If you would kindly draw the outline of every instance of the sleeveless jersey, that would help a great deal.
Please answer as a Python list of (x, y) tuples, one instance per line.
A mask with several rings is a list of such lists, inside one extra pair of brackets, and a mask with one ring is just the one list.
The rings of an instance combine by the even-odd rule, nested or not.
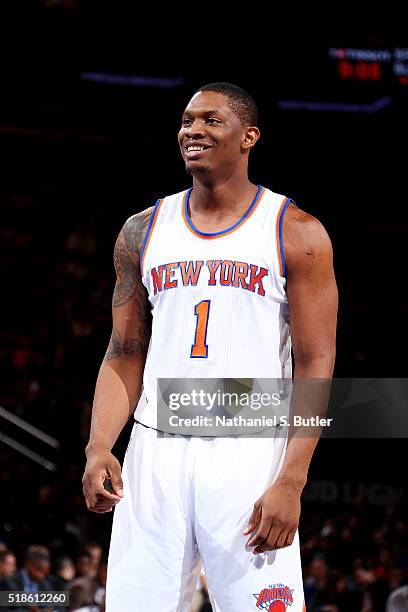
[(196, 228), (189, 215), (188, 206), (191, 189), (157, 200), (140, 254), (142, 281), (147, 290), (152, 310), (152, 334), (144, 372), (143, 389), (135, 414), (136, 420), (150, 427), (157, 427), (157, 378), (292, 378), (290, 327), (282, 239), (282, 220), (290, 200), (259, 185), (256, 196), (242, 218), (227, 229), (213, 233), (205, 233)]

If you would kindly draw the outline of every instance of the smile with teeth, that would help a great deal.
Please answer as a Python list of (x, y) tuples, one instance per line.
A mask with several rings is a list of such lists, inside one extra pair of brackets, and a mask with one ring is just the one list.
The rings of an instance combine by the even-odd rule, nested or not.
[(205, 150), (205, 147), (203, 146), (189, 146), (187, 149), (188, 152), (197, 151), (201, 151)]

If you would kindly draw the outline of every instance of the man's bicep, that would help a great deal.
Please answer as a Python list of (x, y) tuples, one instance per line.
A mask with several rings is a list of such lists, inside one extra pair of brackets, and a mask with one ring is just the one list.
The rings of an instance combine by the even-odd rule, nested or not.
[(315, 219), (303, 213), (304, 217), (289, 219), (286, 230), (287, 244), (285, 255), (287, 267), (287, 291), (290, 313), (292, 344), (296, 363), (305, 365), (312, 360), (334, 361), (338, 296), (333, 266), (333, 258), (331, 242), (324, 227)]

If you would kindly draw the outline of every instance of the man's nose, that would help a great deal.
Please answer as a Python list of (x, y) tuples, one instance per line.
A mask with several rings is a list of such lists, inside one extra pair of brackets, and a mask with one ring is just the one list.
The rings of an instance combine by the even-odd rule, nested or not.
[(197, 120), (196, 119), (193, 123), (185, 128), (185, 134), (190, 138), (196, 138), (203, 137), (205, 134), (204, 126), (202, 122)]

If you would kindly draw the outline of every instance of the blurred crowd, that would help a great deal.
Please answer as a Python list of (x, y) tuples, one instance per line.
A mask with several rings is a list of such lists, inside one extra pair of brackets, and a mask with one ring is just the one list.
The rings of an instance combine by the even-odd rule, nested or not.
[(304, 506), (301, 527), (301, 552), (304, 575), (304, 585), (307, 610), (313, 612), (371, 612), (408, 610), (408, 607), (386, 608), (391, 593), (405, 586), (408, 593), (408, 541), (408, 515), (406, 502), (373, 508), (362, 495), (357, 495), (352, 503), (336, 509), (331, 506), (324, 511), (321, 506), (314, 509)]
[[(43, 545), (32, 545), (27, 548), (22, 558), (21, 567), (17, 568), (17, 561), (16, 556), (12, 550), (7, 548), (4, 542), (0, 542), (0, 591), (26, 591), (32, 593), (48, 591), (67, 591), (69, 595), (69, 610), (79, 610), (83, 612), (105, 612), (105, 593), (107, 569), (107, 560), (103, 553), (103, 547), (97, 542), (89, 542), (83, 548), (79, 550), (74, 558), (67, 555), (59, 555), (52, 561), (50, 549)], [(42, 606), (31, 606), (29, 610), (33, 612)], [(55, 610), (67, 609), (56, 605)]]
[[(408, 515), (405, 503), (394, 504), (372, 510), (363, 497), (359, 496), (350, 504), (336, 510), (331, 506), (324, 511), (321, 507), (304, 509), (300, 533), (306, 605), (309, 612), (401, 612), (408, 609)], [(70, 591), (70, 610), (80, 610), (84, 612), (103, 612), (107, 569), (107, 545), (95, 540), (81, 541), (79, 531), (76, 546), (64, 549), (60, 542), (49, 540), (49, 545), (31, 545), (17, 554), (5, 541), (0, 541), (0, 590), (47, 590)], [(193, 605), (192, 612), (207, 612), (211, 610), (206, 589), (206, 577), (200, 577)], [(43, 541), (48, 541), (43, 534)]]
[[(2, 382), (0, 404), (60, 440), (69, 440), (71, 457), (82, 448), (87, 435), (89, 413), (95, 376), (109, 339), (112, 280), (112, 249), (106, 249), (103, 256), (97, 249), (97, 238), (86, 226), (86, 218), (82, 224), (75, 221), (75, 215), (63, 216), (62, 212), (53, 209), (52, 193), (41, 193), (36, 197), (32, 194), (14, 192), (0, 195), (0, 205), (3, 217), (0, 233), (0, 270), (4, 291), (2, 305), (2, 322), (0, 326), (1, 366)], [(115, 237), (112, 232), (112, 248)]]

